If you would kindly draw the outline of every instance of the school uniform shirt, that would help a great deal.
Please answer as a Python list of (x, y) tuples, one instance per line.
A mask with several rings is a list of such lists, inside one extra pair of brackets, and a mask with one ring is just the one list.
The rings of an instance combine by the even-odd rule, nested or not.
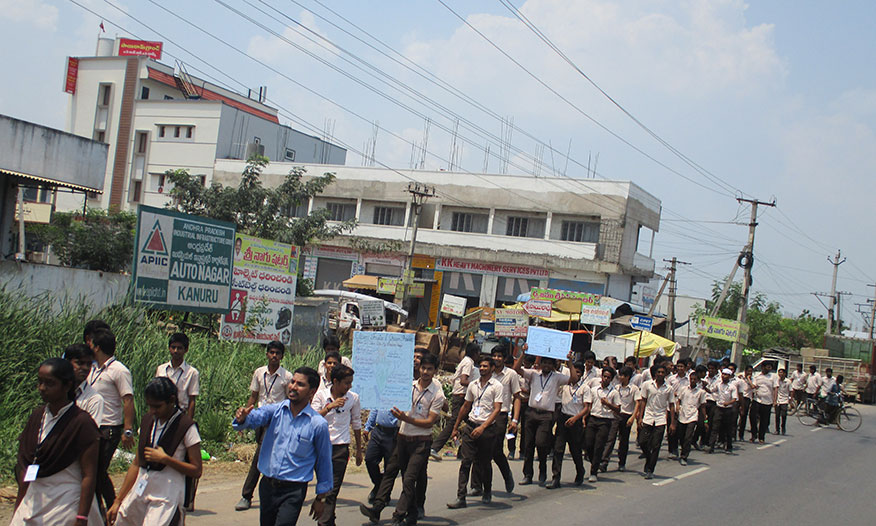
[(451, 379), (453, 383), (451, 395), (464, 395), (466, 392), (466, 386), (461, 384), (462, 375), (468, 375), (469, 384), (479, 378), (479, 373), (478, 369), (475, 365), (473, 359), (467, 356), (464, 356), (457, 366), (455, 372)]
[(748, 378), (741, 376), (736, 379), (738, 389), (739, 399), (746, 398), (750, 400), (754, 400), (754, 390), (750, 382), (753, 382), (753, 378)]
[(702, 381), (702, 382), (707, 389), (706, 400), (709, 401), (716, 401), (715, 394), (714, 395), (715, 386), (723, 380), (720, 374), (716, 374), (713, 378), (707, 375)]
[[(357, 430), (362, 429), (360, 399), (358, 394), (349, 390), (344, 396), (346, 400), (345, 404), (341, 407), (330, 410), (324, 417), (328, 423), (330, 441), (332, 445), (351, 444), (351, 438), (350, 429)], [(320, 412), (329, 404), (334, 401), (330, 390), (320, 390), (314, 395), (311, 405), (315, 411)]]
[(592, 405), (591, 406), (590, 415), (601, 418), (616, 419), (618, 415), (608, 407), (601, 402), (604, 397), (610, 403), (617, 406), (621, 405), (621, 399), (619, 393), (611, 386), (604, 388), (601, 386), (591, 388)]
[(519, 376), (515, 370), (505, 367), (499, 372), (494, 372), (491, 377), (495, 379), (502, 385), (502, 405), (501, 412), (511, 412), (514, 396), (521, 391)]
[(733, 400), (739, 400), (738, 389), (737, 385), (731, 380), (725, 383), (722, 379), (714, 388), (714, 395), (713, 393), (714, 400), (719, 407), (728, 407), (732, 405)]
[(670, 387), (664, 382), (662, 386), (658, 386), (655, 380), (649, 380), (644, 382), (638, 394), (637, 400), (645, 400), (643, 423), (648, 425), (661, 426), (667, 424), (667, 412), (672, 401), (671, 396), (672, 392)]
[(502, 403), (503, 397), (502, 383), (491, 377), (484, 383), (479, 379), (468, 384), (464, 400), (471, 403), (471, 408), (467, 418), (477, 424), (484, 424), (493, 410), (493, 406), (495, 402)]
[(98, 426), (115, 426), (123, 424), (123, 396), (133, 395), (132, 378), (130, 371), (112, 356), (102, 367), (94, 366), (89, 374), (87, 381), (103, 399), (104, 403), (103, 417)]
[(199, 395), (199, 374), (198, 370), (187, 363), (183, 361), (180, 367), (174, 369), (170, 361), (157, 367), (155, 377), (167, 377), (177, 386), (178, 392), (178, 403), (180, 408), (184, 411), (188, 409), (191, 398)]
[(821, 397), (826, 397), (831, 392), (831, 388), (836, 384), (836, 378), (833, 376), (829, 377), (825, 376), (821, 378), (820, 393)]
[(777, 394), (777, 398), (776, 403), (779, 405), (787, 405), (790, 400), (792, 385), (792, 381), (787, 377), (783, 380), (777, 379), (778, 385)]
[(815, 395), (819, 390), (823, 382), (822, 378), (820, 374), (816, 372), (817, 373), (808, 374), (806, 380), (806, 385), (805, 392), (811, 395)]
[(547, 411), (554, 411), (557, 398), (558, 387), (563, 384), (568, 383), (570, 377), (560, 372), (553, 371), (547, 374), (543, 374), (539, 370), (523, 368), (524, 377), (528, 379), (530, 383), (530, 394), (528, 406), (532, 408)]
[(754, 391), (754, 400), (763, 405), (767, 405), (772, 406), (775, 402), (775, 390), (778, 385), (778, 376), (774, 373), (767, 374), (761, 373), (753, 377)]
[(256, 369), (253, 375), (249, 391), (258, 393), (258, 407), (280, 402), (288, 398), (287, 388), (292, 381), (293, 375), (281, 366), (272, 374), (269, 371), (267, 366), (263, 366)]
[(638, 397), (639, 390), (638, 386), (634, 385), (630, 382), (627, 386), (620, 385), (616, 387), (621, 401), (621, 414), (632, 415), (635, 409), (636, 401)]
[(598, 387), (601, 383), (601, 369), (594, 366), (589, 371), (585, 370), (582, 374), (582, 378), (589, 388)]
[[(564, 365), (561, 365), (558, 370), (561, 374), (570, 375), (570, 371), (568, 367)], [(560, 401), (562, 393), (562, 385), (558, 385), (557, 392), (557, 403), (560, 403)]]
[(643, 383), (643, 374), (639, 372), (637, 372), (631, 377), (630, 384), (638, 388), (640, 388), (642, 383)]
[[(318, 364), (317, 373), (321, 378), (325, 376), (326, 370), (325, 360), (324, 359)], [(349, 358), (345, 356), (341, 356), (341, 364), (346, 366), (352, 368), (352, 362)]]
[(78, 407), (88, 413), (94, 421), (98, 427), (103, 418), (104, 406), (104, 402), (102, 396), (86, 381), (82, 382), (75, 392), (76, 396), (75, 402)]
[(587, 386), (582, 377), (576, 384), (572, 385), (567, 383), (562, 386), (561, 399), (561, 412), (568, 416), (574, 416), (581, 412), (584, 408), (584, 404), (592, 403), (591, 389)]
[[(413, 419), (427, 419), (430, 413), (440, 414), (441, 409), (446, 399), (440, 383), (433, 378), (432, 382), (425, 390), (421, 390), (419, 384), (419, 380), (414, 380), (412, 384), (412, 400), (411, 408), (406, 414)], [(406, 422), (402, 422), (399, 429), (399, 434), (412, 437), (415, 436), (431, 436), (431, 428), (423, 428)]]
[(698, 420), (699, 412), (699, 408), (706, 402), (706, 392), (699, 383), (695, 387), (691, 388), (689, 381), (686, 385), (681, 385), (676, 392), (676, 399), (678, 414), (678, 421), (683, 424), (689, 424)]
[(806, 386), (806, 375), (804, 372), (796, 370), (791, 372), (789, 377), (791, 381), (791, 388), (795, 390), (804, 390)]

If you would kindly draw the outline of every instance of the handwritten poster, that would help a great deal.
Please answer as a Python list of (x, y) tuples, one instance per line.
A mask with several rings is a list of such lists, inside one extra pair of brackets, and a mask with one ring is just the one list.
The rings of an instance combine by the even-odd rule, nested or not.
[(534, 326), (528, 327), (527, 341), (528, 347), (527, 354), (564, 360), (566, 359), (571, 349), (572, 341), (572, 333)]
[(410, 409), (413, 377), (413, 357), (415, 342), (415, 333), (398, 333), (355, 331), (353, 337), (353, 368), (355, 372), (353, 390), (359, 394), (362, 408), (387, 410), (396, 407), (405, 410)]

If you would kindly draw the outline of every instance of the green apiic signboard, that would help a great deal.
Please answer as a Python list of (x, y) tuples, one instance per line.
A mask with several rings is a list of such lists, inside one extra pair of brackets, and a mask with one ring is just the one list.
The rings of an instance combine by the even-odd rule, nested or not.
[(132, 280), (134, 301), (155, 308), (196, 312), (225, 313), (229, 310), (234, 246), (236, 228), (234, 224), (164, 209), (140, 205), (138, 212)]

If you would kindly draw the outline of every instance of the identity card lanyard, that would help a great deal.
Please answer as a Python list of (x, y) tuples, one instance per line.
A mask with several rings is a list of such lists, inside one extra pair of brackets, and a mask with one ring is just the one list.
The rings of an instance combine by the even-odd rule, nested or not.
[(264, 372), (263, 380), (265, 388), (265, 395), (266, 399), (269, 398), (274, 384), (279, 376), (278, 372), (274, 374), (274, 377), (269, 388), (267, 384), (267, 372)]
[(35, 451), (33, 464), (27, 466), (23, 481), (26, 482), (31, 482), (36, 480), (39, 469), (39, 458), (42, 446), (45, 440), (40, 438), (42, 435), (44, 424), (47, 419), (46, 416), (49, 410), (47, 406), (45, 407), (43, 417), (40, 422), (37, 438), (38, 442)]
[[(415, 411), (419, 411), (418, 407), (419, 407), (421, 401), (425, 395), (428, 391), (428, 389), (424, 389), (414, 403), (414, 407)], [(412, 401), (414, 398), (413, 392), (412, 391)]]
[(100, 376), (109, 366), (115, 359), (116, 358), (112, 357), (104, 364), (104, 367), (99, 369), (90, 383), (93, 386), (99, 378)]

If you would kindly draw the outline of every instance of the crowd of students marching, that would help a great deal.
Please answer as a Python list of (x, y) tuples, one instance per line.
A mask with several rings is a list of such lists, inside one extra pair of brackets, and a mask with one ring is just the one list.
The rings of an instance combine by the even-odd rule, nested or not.
[[(617, 448), (616, 470), (626, 470), (631, 432), (635, 427), (646, 479), (653, 479), (665, 434), (668, 438), (669, 457), (685, 465), (693, 449), (713, 453), (717, 447), (732, 451), (735, 440), (743, 440), (747, 424), (752, 442), (764, 443), (775, 408), (774, 433), (784, 435), (790, 399), (837, 393), (843, 380), (814, 370), (773, 373), (768, 362), (757, 375), (748, 367), (739, 375), (730, 360), (692, 367), (691, 360), (657, 357), (651, 367), (640, 371), (632, 356), (621, 365), (609, 357), (598, 368), (594, 354), (586, 351), (578, 362), (571, 352), (566, 363), (525, 354), (526, 346), (502, 342), (485, 355), (476, 343), (469, 344), (451, 380), (450, 417), (435, 438), (431, 430), (448, 404), (437, 374), (437, 357), (416, 348), (410, 407), (370, 411), (364, 425), (358, 395), (351, 390), (354, 374), (350, 360), (339, 355), (337, 338), (324, 339), (325, 358), (316, 370), (304, 366), (290, 373), (280, 365), (286, 349), (279, 341), (267, 344), (267, 364), (253, 372), (248, 403), (235, 412), (232, 425), (237, 430), (254, 429), (258, 446), (235, 510), (250, 509), (257, 484), (262, 526), (296, 524), (305, 500), (307, 485), (316, 475), (316, 494), (309, 514), (321, 525), (335, 525), (335, 507), (350, 457), (351, 445), (357, 466), (364, 461), (373, 486), (360, 512), (376, 525), (400, 474), (402, 490), (392, 515), (393, 524), (415, 524), (424, 515), (429, 457), (439, 461), (442, 448), (451, 438), (458, 444), (459, 470), (456, 499), (446, 505), (450, 509), (464, 508), (472, 495), (489, 504), (493, 497), (492, 463), (496, 463), (508, 493), (516, 487), (508, 459), (518, 454), (523, 461), (521, 486), (537, 483), (548, 489), (561, 488), (563, 460), (567, 450), (575, 469), (573, 485), (597, 484)], [(134, 405), (131, 372), (115, 358), (116, 339), (107, 324), (95, 319), (85, 326), (82, 343), (66, 347), (63, 357), (46, 360), (38, 370), (39, 393), (45, 403), (34, 410), (21, 433), (16, 475), (20, 487), (12, 524), (182, 525), (202, 472), (200, 438), (193, 418), (200, 373), (184, 360), (190, 342), (182, 332), (169, 336), (170, 361), (159, 366), (142, 394), (148, 411), (141, 417), (135, 458), (117, 494), (106, 471), (120, 442), (130, 449), (134, 443)]]

